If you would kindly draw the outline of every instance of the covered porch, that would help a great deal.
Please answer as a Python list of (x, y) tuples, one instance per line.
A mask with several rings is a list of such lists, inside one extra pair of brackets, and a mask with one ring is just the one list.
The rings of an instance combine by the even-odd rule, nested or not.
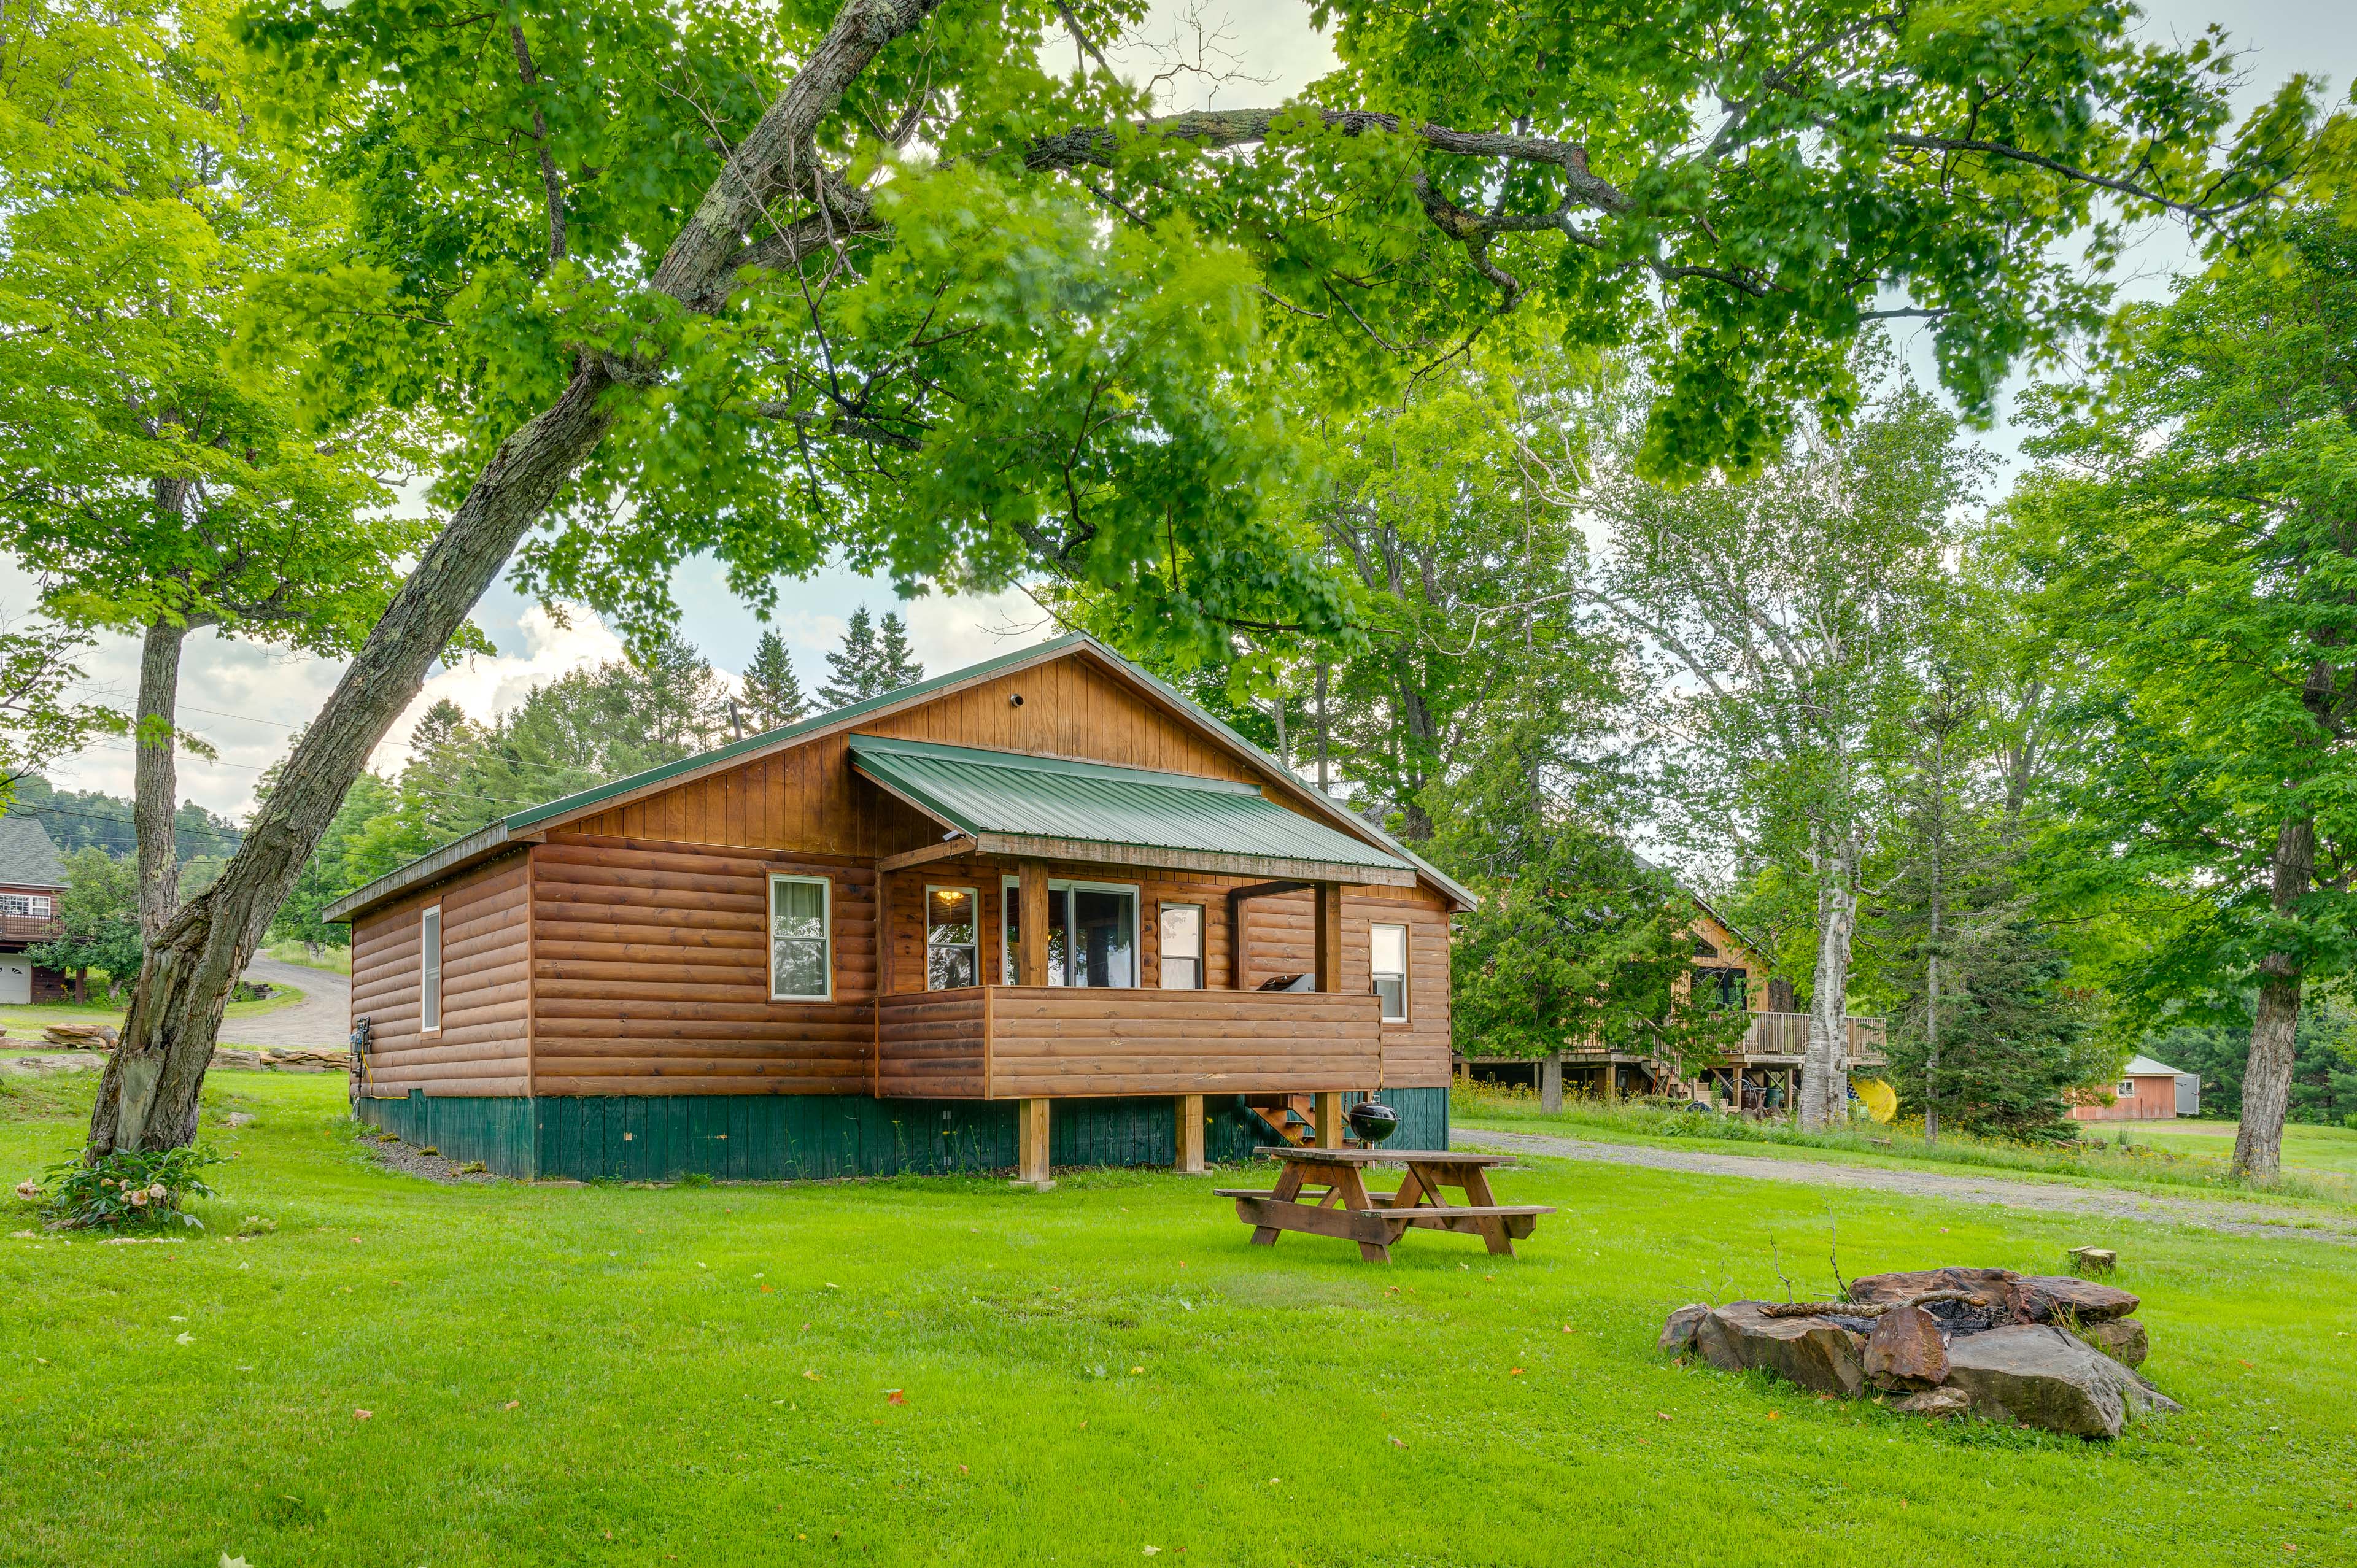
[(941, 825), (942, 840), (877, 863), (887, 934), (877, 1002), (873, 1091), (878, 1098), (1018, 1101), (1019, 1181), (1044, 1184), (1052, 1101), (1167, 1095), (1174, 1102), (1179, 1169), (1202, 1169), (1204, 1097), (1243, 1096), (1275, 1125), (1329, 1147), (1341, 1144), (1343, 1096), (1383, 1083), (1386, 1015), (1406, 1016), (1407, 927), (1359, 919), (1346, 939), (1345, 897), (1414, 890), (1417, 871), (1402, 857), (1276, 803), (1254, 784), (858, 736), (850, 749), (858, 774)]

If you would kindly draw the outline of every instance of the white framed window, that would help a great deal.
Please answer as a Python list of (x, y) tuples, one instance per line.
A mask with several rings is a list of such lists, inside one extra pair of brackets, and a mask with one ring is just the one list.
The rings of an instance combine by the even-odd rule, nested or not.
[(441, 1027), (442, 998), (442, 908), (438, 904), (423, 909), (421, 927), (422, 972), (420, 1032), (438, 1032)]
[(1158, 913), (1160, 981), (1163, 989), (1204, 989), (1203, 906), (1189, 904), (1163, 904)]
[(43, 918), (49, 918), (53, 912), (53, 901), (49, 896), (17, 893), (0, 893), (0, 914)]
[(1371, 926), (1371, 962), (1372, 989), (1382, 999), (1382, 1015), (1384, 1022), (1406, 1022), (1408, 1017), (1408, 927), (1404, 924), (1375, 923)]
[[(1058, 880), (1050, 880), (1049, 895), (1048, 983), (1052, 986), (1131, 988), (1138, 984), (1137, 945), (1139, 891), (1137, 886)], [(1008, 984), (1018, 983), (1015, 961), (1020, 940), (1020, 878), (1007, 877), (1003, 883), (1002, 966)]]
[(2136, 1093), (2136, 1087), (2134, 1079), (2124, 1079), (2117, 1084), (2115, 1091), (2116, 1097), (2126, 1099), (2134, 1099)]
[(979, 983), (979, 890), (974, 886), (928, 886), (925, 890), (927, 989), (938, 990), (971, 987)]
[(827, 878), (773, 874), (770, 878), (770, 993), (773, 1000), (831, 1000), (831, 884)]

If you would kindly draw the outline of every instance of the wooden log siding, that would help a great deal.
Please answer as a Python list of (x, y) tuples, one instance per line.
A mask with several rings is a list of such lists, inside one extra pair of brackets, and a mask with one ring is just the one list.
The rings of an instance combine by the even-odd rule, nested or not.
[[(1343, 903), (1342, 992), (1355, 995), (1372, 991), (1372, 925), (1404, 924), (1409, 928), (1409, 1018), (1405, 1024), (1383, 1024), (1383, 1083), (1390, 1087), (1437, 1087), (1449, 1081), (1451, 1043), (1448, 922), (1437, 897), (1417, 889), (1348, 889)], [(1312, 895), (1303, 892), (1249, 901), (1244, 907), (1248, 987), (1282, 975), (1312, 972), (1315, 960)]]
[(1372, 995), (1117, 991), (1039, 987), (1000, 987), (989, 997), (988, 1086), (993, 1099), (1308, 1091), (1371, 1087), (1381, 1055), (1380, 1004)]
[(888, 996), (878, 1002), (875, 1092), (879, 1097), (985, 1099), (989, 1063), (989, 1012), (997, 988), (971, 987)]
[[(871, 1090), (875, 1044), (876, 934), (874, 871), (844, 856), (755, 854), (705, 845), (565, 832), (532, 850), (535, 1087), (542, 1095), (866, 1093)], [(773, 1002), (769, 997), (768, 877), (774, 872), (829, 879), (834, 1000), (827, 1002)]]
[[(396, 1097), (421, 1089), (429, 1095), (520, 1096), (530, 1092), (531, 977), (525, 859), (519, 854), (470, 870), (441, 886), (409, 896), (355, 922), (350, 1015), (371, 1019), (371, 1093)], [(442, 908), (442, 1029), (430, 1035), (418, 1029), (422, 969), (421, 911), (438, 902)]]

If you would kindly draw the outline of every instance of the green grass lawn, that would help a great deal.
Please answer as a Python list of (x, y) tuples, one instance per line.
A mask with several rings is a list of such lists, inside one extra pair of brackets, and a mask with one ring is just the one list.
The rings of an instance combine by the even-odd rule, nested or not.
[[(89, 1024), (119, 1026), (127, 1009), (127, 1002), (109, 1003), (95, 1001), (78, 1005), (70, 1003), (27, 1005), (0, 1005), (0, 1028), (5, 1029), (7, 1043), (24, 1042), (24, 1049), (39, 1049), (42, 1028), (54, 1024)], [(305, 993), (300, 988), (281, 985), (270, 996), (256, 1000), (231, 1002), (225, 1007), (225, 1019), (248, 1019), (288, 1006), (302, 999)]]
[[(2285, 1125), (2282, 1161), (2287, 1171), (2357, 1179), (2357, 1128), (2294, 1122)], [(2232, 1122), (2182, 1120), (2178, 1122), (2128, 1124), (2132, 1140), (2191, 1155), (2222, 1160), (2231, 1156), (2238, 1127)]]
[(2055, 1148), (1987, 1142), (1949, 1133), (1929, 1145), (1910, 1127), (1867, 1124), (1805, 1134), (1789, 1124), (1692, 1113), (1650, 1102), (1566, 1099), (1561, 1112), (1544, 1113), (1529, 1092), (1468, 1091), (1461, 1084), (1452, 1097), (1452, 1125), (1469, 1132), (1486, 1129), (1792, 1159), (2128, 1187), (2172, 1196), (2196, 1196), (2347, 1208), (2357, 1205), (2357, 1132), (2293, 1123), (2286, 1128), (2283, 1176), (2266, 1185), (2236, 1181), (2230, 1169), (2234, 1130), (2231, 1123), (2093, 1123), (2080, 1146)]
[(349, 975), (350, 972), (350, 952), (349, 948), (322, 945), (316, 955), (300, 941), (283, 941), (268, 945), (264, 950), (265, 957), (306, 967), (320, 969)]
[[(216, 1073), (207, 1106), (259, 1119), (206, 1134), (229, 1154), (206, 1238), (174, 1246), (0, 1240), (0, 1299), (9, 1303), (0, 1404), (0, 1561), (11, 1564), (364, 1564), (1119, 1563), (1316, 1565), (2160, 1563), (2348, 1563), (2357, 1543), (2357, 1248), (2244, 1240), (2139, 1222), (2100, 1225), (1956, 1205), (1553, 1161), (1501, 1176), (1502, 1197), (1559, 1205), (1515, 1261), (1491, 1261), (1469, 1238), (1412, 1233), (1388, 1269), (1309, 1237), (1254, 1249), (1209, 1181), (1155, 1173), (1073, 1174), (1046, 1196), (950, 1178), (767, 1187), (436, 1186), (373, 1167), (345, 1119), (338, 1078)], [(1947, 1262), (2047, 1269), (2074, 1242), (2115, 1245), (2157, 1346), (2147, 1369), (2190, 1413), (2106, 1446), (1979, 1425), (1932, 1426), (1751, 1378), (1666, 1365), (1652, 1348), (1664, 1310), (1695, 1297), (1777, 1294), (1770, 1241), (1805, 1289), (1824, 1289), (1830, 1219), (1846, 1273)], [(0, 1176), (9, 1184), (74, 1146), (87, 1082), (0, 1085)], [(251, 1214), (277, 1225), (253, 1240), (221, 1240)]]

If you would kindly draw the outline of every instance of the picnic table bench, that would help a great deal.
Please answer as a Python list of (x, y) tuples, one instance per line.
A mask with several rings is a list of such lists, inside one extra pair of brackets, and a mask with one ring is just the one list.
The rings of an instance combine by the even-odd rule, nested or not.
[[(1554, 1212), (1552, 1207), (1497, 1204), (1486, 1179), (1489, 1169), (1511, 1165), (1511, 1156), (1444, 1151), (1320, 1148), (1282, 1145), (1258, 1147), (1256, 1154), (1279, 1159), (1284, 1166), (1275, 1190), (1216, 1189), (1217, 1195), (1235, 1199), (1239, 1219), (1254, 1227), (1253, 1244), (1273, 1246), (1281, 1231), (1295, 1230), (1355, 1240), (1365, 1261), (1390, 1262), (1390, 1248), (1410, 1227), (1481, 1235), (1490, 1252), (1512, 1255), (1512, 1240), (1532, 1235), (1538, 1217)], [(1369, 1193), (1362, 1170), (1377, 1163), (1404, 1165), (1407, 1174), (1394, 1193)], [(1466, 1201), (1450, 1204), (1443, 1189), (1458, 1190)], [(1316, 1189), (1315, 1197), (1303, 1197), (1305, 1188)]]

